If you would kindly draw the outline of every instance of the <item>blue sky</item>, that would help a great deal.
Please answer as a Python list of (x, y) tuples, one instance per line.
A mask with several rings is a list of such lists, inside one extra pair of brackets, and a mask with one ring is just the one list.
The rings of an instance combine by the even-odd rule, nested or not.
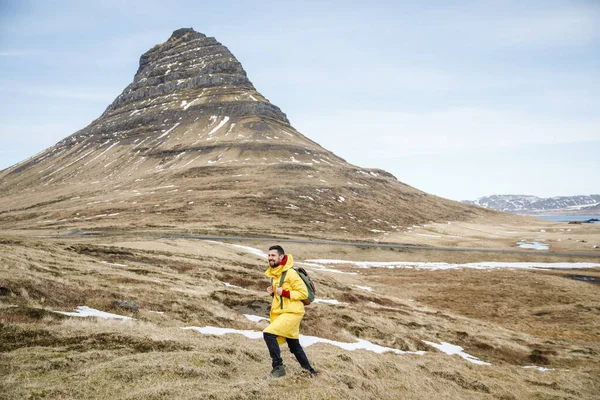
[(296, 130), (357, 166), (385, 169), (407, 184), (436, 195), (456, 200), (471, 199), (493, 194), (526, 194), (544, 197), (600, 193), (600, 1), (497, 1), (241, 1), (56, 1), (0, 0), (0, 169), (6, 168), (48, 147), (85, 126), (98, 117), (133, 79), (141, 55), (156, 44), (164, 42), (177, 28), (190, 27), (222, 42), (239, 59), (258, 91), (283, 110)]

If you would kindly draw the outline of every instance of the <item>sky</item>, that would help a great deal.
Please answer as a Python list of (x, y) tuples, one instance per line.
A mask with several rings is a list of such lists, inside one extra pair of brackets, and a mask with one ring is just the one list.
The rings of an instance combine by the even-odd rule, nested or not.
[(105, 0), (101, 2), (25, 0), (0, 0), (0, 169), (4, 169), (39, 152), (88, 125), (131, 83), (139, 64), (139, 57), (153, 46), (166, 41), (174, 30), (186, 27), (216, 38), (236, 56), (259, 92), (280, 108), (298, 131), (356, 166), (388, 170), (402, 182), (432, 194), (455, 200), (472, 200), (492, 194), (522, 194), (543, 197), (600, 194), (600, 3), (596, 0), (533, 0), (525, 2), (508, 0), (350, 1), (263, 1)]

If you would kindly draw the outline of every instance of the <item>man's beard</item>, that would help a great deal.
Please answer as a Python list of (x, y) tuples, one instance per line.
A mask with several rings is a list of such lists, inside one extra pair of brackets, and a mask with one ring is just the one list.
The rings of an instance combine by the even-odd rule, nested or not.
[(272, 268), (274, 268), (280, 265), (279, 262), (274, 261), (270, 261), (269, 263)]

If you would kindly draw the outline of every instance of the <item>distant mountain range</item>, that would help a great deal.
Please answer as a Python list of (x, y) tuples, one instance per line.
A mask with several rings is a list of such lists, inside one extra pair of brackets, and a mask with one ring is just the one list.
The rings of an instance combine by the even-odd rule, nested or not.
[(550, 214), (596, 215), (600, 215), (600, 195), (596, 194), (590, 195), (564, 196), (545, 198), (527, 195), (495, 195), (482, 197), (474, 201), (466, 200), (461, 201), (466, 204), (476, 205), (488, 209), (511, 213), (531, 215)]

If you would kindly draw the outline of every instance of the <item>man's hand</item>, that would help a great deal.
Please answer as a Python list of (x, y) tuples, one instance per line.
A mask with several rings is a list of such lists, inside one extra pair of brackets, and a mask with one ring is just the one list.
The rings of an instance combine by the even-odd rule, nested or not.
[(276, 291), (278, 295), (280, 295), (281, 297), (283, 290), (284, 289), (280, 286), (281, 287), (277, 287)]
[(273, 289), (272, 285), (269, 285), (267, 288), (267, 290), (268, 294), (272, 296), (273, 294)]

